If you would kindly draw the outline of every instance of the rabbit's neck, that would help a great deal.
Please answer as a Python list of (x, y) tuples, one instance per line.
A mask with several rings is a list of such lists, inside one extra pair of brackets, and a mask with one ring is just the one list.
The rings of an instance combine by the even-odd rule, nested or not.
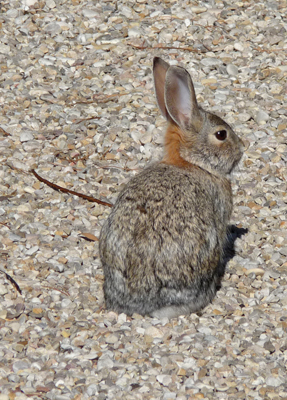
[(165, 136), (165, 154), (162, 162), (166, 164), (173, 165), (177, 166), (181, 168), (186, 168), (188, 169), (192, 167), (192, 164), (183, 158), (181, 154), (181, 150), (182, 144), (184, 140), (182, 134), (182, 132), (179, 127), (173, 124), (170, 124), (167, 129)]

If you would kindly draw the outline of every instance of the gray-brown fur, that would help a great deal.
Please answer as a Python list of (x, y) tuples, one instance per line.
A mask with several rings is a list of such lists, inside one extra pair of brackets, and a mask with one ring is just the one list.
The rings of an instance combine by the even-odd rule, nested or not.
[[(105, 275), (104, 292), (107, 308), (118, 312), (146, 314), (161, 317), (172, 317), (197, 311), (206, 306), (213, 298), (222, 273), (222, 262), (223, 250), (227, 237), (227, 228), (232, 210), (232, 198), (231, 187), (227, 175), (240, 160), (242, 153), (242, 143), (227, 124), (217, 117), (198, 108), (191, 79), (187, 71), (179, 67), (171, 67), (162, 60), (155, 58), (154, 65), (155, 88), (160, 109), (169, 122), (166, 137), (166, 155), (163, 162), (154, 164), (132, 179), (120, 194), (115, 205), (102, 229), (100, 240), (100, 254)], [(218, 143), (214, 136), (218, 129), (227, 131), (227, 139)]]

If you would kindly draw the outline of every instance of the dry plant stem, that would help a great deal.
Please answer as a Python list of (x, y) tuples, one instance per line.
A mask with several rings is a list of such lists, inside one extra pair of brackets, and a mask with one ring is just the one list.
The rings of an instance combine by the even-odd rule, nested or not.
[(11, 229), (8, 224), (8, 222), (0, 222), (0, 225), (2, 225), (8, 228), (9, 229)]
[[(202, 53), (202, 51), (200, 50), (195, 49), (191, 47), (184, 47), (166, 46), (162, 46), (161, 44), (153, 46), (140, 45), (136, 45), (131, 43), (126, 43), (130, 46), (136, 49), (143, 50), (149, 49), (154, 50), (162, 49), (165, 50), (173, 50), (188, 51), (198, 53)], [(283, 51), (285, 49), (269, 49), (257, 47), (253, 49), (256, 50), (260, 52), (274, 53), (275, 52)], [(212, 51), (212, 49), (207, 46), (203, 44), (203, 45), (208, 51)]]
[(0, 273), (1, 271), (4, 275), (5, 273), (6, 278), (11, 282), (19, 293), (22, 294), (22, 292), (19, 286), (15, 280), (5, 271), (1, 269), (0, 268)]
[(110, 169), (115, 168), (113, 169), (118, 169), (126, 171), (137, 171), (140, 169), (138, 168), (131, 168), (124, 166), (126, 167), (122, 167), (115, 165), (102, 165), (99, 163), (95, 162), (95, 166), (96, 164), (99, 168), (106, 169)]
[(93, 117), (91, 117), (78, 120), (73, 120), (72, 122), (76, 124), (78, 124), (85, 121), (88, 121), (96, 119), (100, 119), (102, 117), (95, 116)]
[(56, 190), (58, 190), (64, 193), (68, 193), (85, 199), (91, 202), (95, 202), (102, 205), (110, 207), (113, 207), (113, 204), (106, 202), (100, 200), (84, 194), (80, 193), (64, 188), (45, 179), (40, 176), (36, 173), (34, 169), (30, 170), (33, 174), (39, 181), (44, 183), (50, 187)]
[(43, 288), (52, 290), (57, 291), (67, 296), (67, 297), (71, 297), (71, 296), (68, 292), (57, 288), (53, 286), (45, 285), (44, 284)]
[[(93, 99), (92, 100), (80, 101), (72, 101), (73, 104), (89, 104), (96, 103), (100, 104), (102, 103), (106, 103), (115, 99), (118, 97), (127, 95), (131, 94), (129, 92), (125, 92), (123, 93), (117, 93), (109, 95), (105, 95), (97, 94), (93, 95)], [(100, 119), (100, 117), (99, 117), (95, 116), (97, 117), (93, 117), (90, 119)], [(77, 123), (81, 122), (81, 119), (79, 122), (75, 122)], [(85, 120), (84, 118), (83, 122)]]
[(167, 46), (163, 46), (159, 45), (155, 46), (147, 46), (143, 45), (141, 46), (128, 43), (128, 45), (132, 47), (141, 50), (150, 49), (159, 50), (157, 49), (171, 50), (175, 50), (188, 51), (197, 53), (201, 53), (201, 51), (193, 48), (191, 47), (183, 47)]
[(7, 133), (4, 129), (0, 127), (0, 134), (2, 134), (4, 136), (11, 136), (11, 134)]

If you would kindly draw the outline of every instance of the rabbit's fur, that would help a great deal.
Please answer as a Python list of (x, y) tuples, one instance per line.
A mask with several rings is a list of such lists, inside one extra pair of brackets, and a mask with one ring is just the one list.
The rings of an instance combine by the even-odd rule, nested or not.
[(102, 229), (100, 239), (100, 255), (105, 275), (104, 290), (106, 305), (108, 309), (129, 314), (135, 313), (169, 318), (198, 311), (204, 307), (214, 298), (223, 270), (222, 261), (223, 249), (227, 239), (227, 228), (232, 210), (232, 192), (228, 175), (238, 163), (242, 155), (243, 144), (230, 127), (221, 118), (205, 111), (198, 106), (192, 81), (187, 71), (179, 66), (171, 66), (159, 58), (154, 58), (154, 78), (156, 95), (159, 107), (168, 124), (165, 140), (165, 154), (162, 161), (147, 168), (132, 179), (120, 194), (109, 216)]

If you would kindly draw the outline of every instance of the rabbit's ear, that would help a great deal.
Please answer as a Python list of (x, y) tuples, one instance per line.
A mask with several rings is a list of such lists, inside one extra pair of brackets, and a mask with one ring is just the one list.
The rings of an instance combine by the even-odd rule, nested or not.
[(165, 91), (164, 95), (165, 99), (166, 109), (173, 120), (184, 130), (189, 130), (192, 126), (198, 131), (203, 123), (197, 102), (194, 87), (189, 73), (183, 68), (177, 66), (173, 66), (168, 69), (166, 74)]
[(165, 105), (164, 95), (165, 85), (166, 73), (170, 65), (159, 57), (155, 57), (153, 61), (153, 66), (154, 84), (157, 101), (158, 105), (163, 116), (164, 116), (167, 120), (169, 116)]

